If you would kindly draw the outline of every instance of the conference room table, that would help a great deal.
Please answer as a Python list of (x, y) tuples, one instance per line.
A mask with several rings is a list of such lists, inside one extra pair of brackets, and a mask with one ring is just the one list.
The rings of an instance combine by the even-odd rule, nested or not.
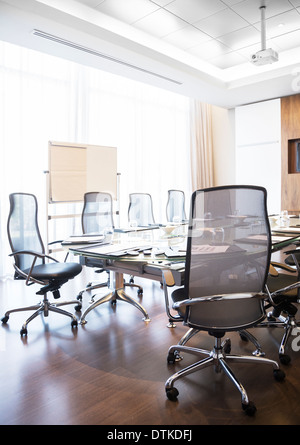
[[(159, 226), (140, 228), (116, 229), (113, 234), (113, 238), (108, 240), (105, 239), (99, 243), (95, 242), (97, 235), (93, 240), (93, 235), (89, 236), (69, 238), (69, 242), (64, 242), (64, 247), (74, 254), (82, 256), (82, 264), (94, 267), (99, 259), (99, 267), (110, 272), (110, 278), (109, 283), (110, 289), (109, 293), (92, 303), (84, 312), (81, 317), (80, 323), (85, 325), (87, 314), (99, 305), (109, 301), (113, 304), (118, 300), (124, 301), (134, 306), (142, 312), (144, 321), (151, 321), (148, 312), (137, 300), (126, 293), (125, 288), (133, 284), (124, 280), (124, 275), (146, 278), (162, 282), (162, 270), (171, 269), (176, 285), (180, 286), (183, 282), (184, 277), (187, 234), (187, 224), (178, 224), (171, 228)], [(81, 243), (76, 245), (78, 238)], [(141, 286), (136, 286), (139, 290)]]
[[(158, 226), (143, 228), (116, 229), (111, 239), (102, 239), (95, 236), (74, 237), (65, 242), (64, 246), (72, 253), (80, 256), (83, 264), (94, 267), (98, 260), (101, 268), (110, 271), (109, 292), (87, 307), (81, 317), (80, 323), (85, 325), (87, 314), (97, 306), (109, 301), (113, 304), (118, 300), (124, 301), (132, 305), (142, 312), (144, 321), (150, 321), (150, 316), (142, 304), (125, 292), (125, 288), (132, 284), (124, 282), (124, 275), (145, 278), (162, 282), (162, 272), (168, 270), (172, 272), (175, 286), (181, 286), (184, 281), (186, 248), (188, 224), (177, 224), (172, 226)], [(272, 254), (300, 240), (300, 229), (297, 225), (295, 220), (294, 224), (287, 227), (278, 226), (273, 224), (272, 231)], [(257, 242), (263, 241), (257, 235)]]

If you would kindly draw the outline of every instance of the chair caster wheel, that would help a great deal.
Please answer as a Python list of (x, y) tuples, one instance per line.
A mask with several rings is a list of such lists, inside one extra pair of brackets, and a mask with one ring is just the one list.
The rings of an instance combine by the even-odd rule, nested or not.
[(225, 345), (224, 348), (225, 355), (226, 354), (230, 354), (231, 350), (231, 342), (232, 341), (228, 340)]
[(275, 369), (273, 372), (274, 378), (278, 381), (283, 381), (285, 378), (285, 373), (280, 369)]
[(173, 388), (167, 389), (166, 390), (166, 394), (168, 399), (172, 401), (176, 401), (179, 394), (178, 390), (174, 387)]
[(83, 305), (80, 304), (76, 305), (74, 309), (75, 309), (76, 313), (77, 312), (81, 311), (82, 307), (82, 306)]
[(78, 326), (78, 322), (74, 320), (72, 320), (71, 325), (72, 329), (73, 328)]
[(6, 324), (9, 318), (9, 316), (4, 316), (1, 320), (3, 324)]
[(248, 416), (253, 416), (255, 413), (257, 409), (256, 408), (256, 407), (253, 402), (249, 401), (249, 403), (247, 404), (243, 404), (242, 402), (242, 407), (245, 412)]
[(248, 342), (248, 337), (244, 334), (241, 332), (239, 334), (242, 341)]
[(20, 331), (20, 335), (22, 336), (24, 336), (22, 335), (27, 336), (27, 332), (28, 333), (26, 328), (22, 328)]
[(140, 296), (144, 295), (143, 294), (143, 290), (141, 289), (140, 289), (137, 291), (137, 295)]
[(285, 354), (279, 354), (279, 359), (282, 364), (287, 365), (290, 363), (291, 359), (289, 355)]
[(170, 353), (168, 354), (167, 359), (167, 363), (170, 364), (174, 364), (176, 360), (177, 355), (176, 351), (172, 353)]

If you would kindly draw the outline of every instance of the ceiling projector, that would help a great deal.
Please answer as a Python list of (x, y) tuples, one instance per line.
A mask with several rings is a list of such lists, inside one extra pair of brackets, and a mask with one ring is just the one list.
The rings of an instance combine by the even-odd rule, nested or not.
[(278, 61), (278, 53), (269, 47), (268, 49), (264, 49), (257, 52), (251, 56), (251, 61), (254, 65), (261, 66), (268, 64), (270, 64)]

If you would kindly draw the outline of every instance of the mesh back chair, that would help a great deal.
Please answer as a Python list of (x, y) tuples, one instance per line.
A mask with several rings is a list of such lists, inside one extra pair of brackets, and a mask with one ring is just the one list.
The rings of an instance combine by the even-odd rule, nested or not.
[(84, 202), (81, 221), (82, 221), (82, 230), (84, 234), (103, 233), (106, 231), (111, 231), (114, 229), (113, 212), (113, 207), (112, 198), (109, 193), (101, 192), (89, 192), (84, 194)]
[[(81, 217), (82, 229), (83, 234), (103, 234), (112, 233), (114, 229), (113, 212), (113, 204), (112, 197), (109, 193), (101, 192), (88, 192), (84, 194), (84, 200), (82, 213)], [(84, 292), (109, 286), (109, 273), (107, 270), (108, 280), (103, 283), (88, 283), (85, 289), (81, 290), (76, 298), (81, 301)], [(103, 267), (103, 261), (91, 258), (85, 258), (84, 261), (85, 266), (97, 268), (95, 273), (101, 273), (105, 271)], [(92, 296), (92, 303), (94, 299), (94, 296)]]
[[(285, 376), (275, 361), (261, 357), (230, 355), (231, 343), (229, 339), (222, 341), (226, 332), (239, 331), (255, 326), (265, 318), (264, 301), (267, 297), (265, 286), (270, 262), (271, 238), (266, 206), (266, 192), (263, 188), (247, 186), (229, 186), (199, 190), (193, 193), (192, 197), (186, 260), (186, 267), (184, 287), (176, 290), (171, 294), (174, 302), (173, 308), (177, 310), (187, 327), (196, 331), (205, 331), (215, 338), (214, 347), (211, 351), (179, 344), (171, 346), (168, 353), (168, 363), (174, 363), (180, 352), (190, 353), (202, 358), (188, 367), (177, 372), (167, 380), (165, 387), (167, 396), (171, 400), (176, 400), (179, 393), (173, 383), (178, 379), (213, 364), (216, 372), (224, 371), (240, 392), (243, 408), (247, 414), (253, 415), (256, 410), (255, 405), (250, 401), (244, 388), (234, 375), (228, 364), (238, 362), (261, 364), (271, 364), (276, 380), (282, 380)], [(253, 235), (253, 226), (259, 227), (259, 241)], [(223, 215), (216, 206), (219, 201), (223, 203)]]
[(138, 227), (146, 227), (150, 225), (154, 225), (155, 223), (153, 212), (153, 207), (152, 198), (150, 194), (144, 193), (133, 193), (129, 195), (128, 221), (131, 223), (135, 222)]
[(73, 301), (50, 303), (47, 297), (47, 292), (52, 292), (54, 299), (60, 298), (60, 294), (59, 290), (62, 285), (80, 273), (82, 269), (82, 265), (75, 263), (63, 263), (45, 254), (45, 250), (38, 226), (38, 206), (36, 197), (32, 194), (20, 193), (14, 193), (9, 196), (10, 202), (10, 209), (7, 226), (8, 233), (8, 237), (14, 259), (15, 279), (24, 279), (26, 286), (35, 283), (42, 285), (41, 289), (37, 293), (37, 295), (43, 295), (43, 301), (36, 305), (28, 307), (15, 309), (8, 311), (2, 319), (3, 324), (7, 322), (11, 313), (15, 312), (31, 310), (35, 311), (26, 321), (23, 325), (20, 331), (21, 335), (27, 335), (27, 327), (28, 323), (40, 314), (47, 316), (49, 311), (56, 312), (71, 317), (71, 327), (77, 326), (77, 318), (72, 314), (60, 308), (60, 306), (71, 304), (76, 304), (75, 310), (81, 310), (81, 304), (76, 300)]
[(168, 197), (166, 209), (167, 219), (168, 222), (182, 222), (186, 220), (185, 203), (185, 195), (183, 191), (179, 190), (168, 190)]

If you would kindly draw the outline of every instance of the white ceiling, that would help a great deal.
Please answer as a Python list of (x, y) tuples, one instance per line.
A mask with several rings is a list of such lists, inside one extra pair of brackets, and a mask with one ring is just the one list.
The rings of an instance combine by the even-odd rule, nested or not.
[[(300, 0), (261, 0), (76, 0), (0, 0), (0, 39), (18, 43), (140, 80), (218, 105), (228, 107), (299, 93), (300, 89), (300, 13)], [(250, 63), (251, 55), (261, 49), (261, 13), (259, 7), (265, 5), (267, 45), (279, 53), (279, 62), (259, 68)], [(65, 40), (65, 45), (33, 35), (33, 28)], [(70, 49), (70, 42), (78, 46)]]

